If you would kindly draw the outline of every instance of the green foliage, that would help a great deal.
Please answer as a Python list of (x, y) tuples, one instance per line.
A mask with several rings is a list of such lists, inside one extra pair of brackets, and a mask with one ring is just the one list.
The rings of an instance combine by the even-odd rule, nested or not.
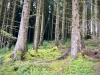
[(12, 53), (10, 53), (6, 55), (2, 58), (4, 58), (4, 62), (8, 62), (11, 61), (11, 57)]
[(70, 47), (71, 40), (69, 39), (66, 40), (68, 41), (64, 44), (68, 47)]
[(3, 30), (1, 30), (1, 35), (5, 36), (6, 38), (10, 38), (14, 40), (18, 39), (15, 37), (11, 34), (10, 34)]
[(95, 75), (93, 70), (92, 67), (92, 65), (95, 63), (86, 60), (84, 59), (79, 59), (81, 58), (74, 60), (69, 59), (71, 60), (68, 59), (60, 61), (55, 61), (47, 63), (48, 62), (43, 62), (39, 63), (34, 61), (34, 60), (29, 62), (25, 61), (18, 61), (13, 64), (8, 64), (8, 63), (4, 66), (1, 67), (0, 71), (0, 75), (19, 75), (17, 74), (22, 75)]
[(38, 49), (45, 49), (52, 48), (54, 45), (54, 41), (48, 41), (44, 40), (43, 43), (43, 45), (38, 47), (40, 48)]
[[(34, 49), (33, 51), (32, 48), (33, 44), (29, 44), (28, 48), (29, 50), (25, 55), (25, 59), (22, 61), (20, 60), (12, 62), (10, 61), (11, 59), (10, 57), (12, 53), (12, 51), (8, 51), (4, 49), (1, 50), (0, 59), (0, 75), (95, 75), (93, 70), (92, 67), (93, 66), (95, 62), (91, 61), (89, 61), (87, 60), (88, 56), (81, 57), (81, 53), (78, 54), (79, 58), (74, 60), (73, 61), (70, 55), (67, 59), (63, 60), (54, 60), (60, 57), (61, 56), (63, 55), (59, 52), (59, 50), (57, 46), (54, 46), (53, 41), (44, 41), (44, 42), (43, 46), (39, 47), (38, 51), (37, 53)], [(70, 42), (70, 41), (65, 45), (69, 46)], [(18, 52), (19, 56), (21, 55), (21, 52)], [(50, 61), (53, 60), (55, 61)], [(50, 45), (51, 44), (53, 45)]]
[(55, 59), (61, 56), (61, 54), (58, 50), (58, 47), (56, 46), (53, 47), (48, 49), (39, 49), (37, 53), (35, 50), (29, 50), (29, 54), (31, 55), (31, 57), (29, 56), (29, 59), (40, 60), (48, 60)]
[(93, 75), (93, 71), (94, 72), (92, 68), (93, 63), (85, 60), (86, 59), (78, 59), (73, 61), (71, 67), (70, 65), (72, 73), (75, 75), (88, 75), (86, 74), (90, 75)]
[(100, 42), (96, 39), (92, 40), (89, 40), (85, 41), (85, 44), (87, 48), (92, 49), (98, 48), (100, 46)]

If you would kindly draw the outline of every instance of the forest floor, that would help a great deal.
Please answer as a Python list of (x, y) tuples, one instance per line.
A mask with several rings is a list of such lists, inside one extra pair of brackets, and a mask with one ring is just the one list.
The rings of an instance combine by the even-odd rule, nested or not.
[(13, 52), (13, 46), (11, 50), (7, 50), (7, 48), (0, 50), (0, 75), (100, 75), (100, 44), (98, 40), (86, 40), (85, 42), (86, 48), (82, 50), (83, 51), (78, 54), (78, 58), (74, 59), (73, 60), (70, 56), (70, 54), (68, 54), (70, 45), (70, 40), (65, 43), (67, 44), (63, 46), (59, 45), (58, 47), (54, 46), (54, 41), (45, 41), (43, 42), (43, 46), (39, 46), (38, 53), (37, 53), (33, 50), (32, 49), (33, 44), (29, 44), (28, 47), (28, 52), (25, 56), (25, 59), (23, 60), (21, 60), (20, 56), (19, 59), (17, 61), (13, 61), (11, 60), (11, 56)]

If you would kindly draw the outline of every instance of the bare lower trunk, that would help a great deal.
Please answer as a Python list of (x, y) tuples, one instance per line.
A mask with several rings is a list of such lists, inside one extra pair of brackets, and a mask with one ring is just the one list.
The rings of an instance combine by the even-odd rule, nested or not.
[(37, 0), (37, 10), (36, 21), (34, 34), (34, 44), (33, 49), (37, 51), (38, 49), (38, 44), (39, 38), (39, 34), (40, 22), (40, 7), (41, 9), (40, 4), (40, 0)]
[[(18, 0), (14, 0), (13, 2), (14, 4), (13, 5), (14, 7), (12, 13), (13, 11), (12, 18), (10, 28), (10, 32), (9, 33), (13, 35), (13, 28), (15, 15), (16, 5), (16, 1)], [(8, 47), (10, 50), (12, 43), (13, 40), (9, 38), (8, 41), (9, 41), (8, 43)]]
[(18, 37), (14, 50), (14, 59), (17, 59), (18, 57), (17, 53), (18, 55), (18, 51), (21, 51), (24, 57), (24, 54), (28, 51), (27, 46), (27, 40), (28, 26), (29, 16), (30, 8), (31, 0), (24, 0), (23, 10), (22, 11), (22, 15), (21, 19), (19, 32)]
[[(5, 27), (6, 25), (5, 26), (6, 21), (7, 9), (7, 7), (8, 1), (5, 1), (5, 7), (4, 11), (2, 24), (1, 29), (4, 30), (7, 28)], [(1, 34), (0, 39), (1, 41), (0, 48), (4, 48), (3, 47), (4, 41), (3, 43), (4, 39), (4, 38)]]
[(43, 0), (42, 9), (42, 16), (41, 27), (40, 36), (39, 45), (42, 45), (43, 43), (44, 30), (45, 20), (45, 9), (44, 11), (45, 7), (45, 0)]
[(81, 42), (80, 31), (79, 26), (80, 28), (79, 23), (79, 5), (78, 7), (79, 3), (78, 5), (78, 0), (72, 0), (72, 26), (71, 39), (71, 55), (74, 59), (75, 58), (79, 50), (80, 52), (81, 48)]
[(83, 5), (82, 18), (82, 29), (81, 27), (82, 31), (82, 36), (84, 39), (85, 35), (85, 31), (86, 19), (86, 10), (85, 5), (86, 7), (85, 2), (86, 4), (85, 0), (83, 1)]
[(95, 24), (94, 22), (95, 28), (95, 32), (94, 30), (95, 37), (96, 39), (97, 33), (97, 28), (98, 20), (97, 22), (98, 17), (97, 13), (98, 15), (98, 5), (97, 7), (98, 3), (98, 0), (95, 0), (94, 10), (94, 14)]
[(57, 1), (57, 7), (56, 16), (56, 20), (55, 33), (55, 46), (58, 46), (59, 44), (59, 22), (60, 10), (60, 0)]
[(66, 0), (63, 0), (63, 12), (62, 25), (62, 45), (66, 44), (65, 43), (65, 38), (66, 40), (65, 35), (65, 17), (66, 13), (65, 15), (66, 11)]
[[(99, 14), (98, 12), (98, 16), (99, 17), (98, 24), (98, 38), (100, 41), (100, 13), (99, 15), (100, 11), (100, 7), (98, 9)], [(100, 6), (100, 1), (100, 0), (98, 0), (98, 6)]]

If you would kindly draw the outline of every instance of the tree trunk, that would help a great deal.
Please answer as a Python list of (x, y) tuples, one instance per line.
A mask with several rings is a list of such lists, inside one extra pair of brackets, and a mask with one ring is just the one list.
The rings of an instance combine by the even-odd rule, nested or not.
[(85, 6), (86, 1), (84, 0), (83, 1), (83, 5), (82, 18), (82, 29), (81, 27), (82, 31), (82, 36), (84, 39), (85, 35), (85, 31), (86, 19), (86, 7), (85, 9), (86, 4)]
[(80, 31), (79, 27), (80, 29), (79, 22), (79, 4), (78, 0), (72, 0), (72, 26), (71, 39), (71, 55), (74, 59), (76, 57), (77, 53), (77, 52), (81, 50), (81, 42)]
[[(10, 28), (10, 32), (9, 33), (13, 35), (13, 28), (15, 15), (16, 9), (16, 4), (17, 0), (14, 0), (13, 3), (13, 8), (11, 21)], [(9, 41), (8, 44), (8, 48), (11, 48), (12, 42), (13, 40), (9, 38), (8, 41)]]
[[(98, 28), (98, 38), (100, 41), (100, 13), (99, 15), (100, 11), (100, 7), (99, 7), (98, 11), (99, 11), (98, 15), (99, 17)], [(98, 6), (100, 6), (100, 1), (100, 0), (98, 0)]]
[(18, 55), (18, 51), (21, 51), (24, 57), (24, 54), (28, 51), (27, 46), (27, 40), (28, 26), (29, 18), (30, 8), (31, 0), (24, 0), (23, 10), (22, 11), (22, 15), (21, 19), (19, 32), (18, 37), (14, 50), (14, 59), (16, 60), (18, 57), (17, 53)]
[[(2, 20), (3, 18), (2, 23), (1, 29), (4, 30), (6, 29), (5, 25), (6, 27), (5, 23), (6, 25), (6, 21), (7, 9), (8, 0), (7, 0), (3, 3), (5, 3), (5, 8), (4, 6), (5, 10), (4, 8), (4, 14), (2, 14), (3, 16)], [(0, 39), (1, 41), (0, 48), (3, 48), (4, 42), (3, 43), (5, 36), (4, 38), (1, 34)], [(3, 9), (3, 8), (2, 7), (2, 9)]]
[[(2, 8), (2, 4), (0, 4), (0, 27), (1, 27), (1, 14)], [(1, 0), (0, 2), (2, 2)], [(1, 29), (1, 28), (0, 28), (0, 29)]]
[(84, 39), (85, 35), (85, 31), (86, 21), (86, 10), (85, 5), (86, 7), (86, 2), (87, 1), (83, 0), (83, 5), (82, 18), (82, 23), (81, 32), (82, 30), (81, 35), (81, 47), (82, 49), (85, 48)]
[(39, 45), (42, 45), (43, 43), (44, 30), (45, 20), (45, 0), (43, 0), (42, 3), (42, 16), (41, 27), (40, 36)]
[(56, 20), (55, 33), (55, 46), (58, 46), (59, 44), (59, 23), (60, 11), (60, 0), (57, 1), (57, 7), (56, 16)]
[(40, 4), (40, 0), (37, 0), (37, 12), (35, 13), (37, 13), (36, 17), (36, 21), (34, 34), (34, 44), (33, 49), (37, 51), (38, 50), (38, 46), (39, 34), (40, 22), (40, 7), (41, 9)]
[[(95, 2), (94, 9), (94, 26), (95, 30), (94, 31), (94, 35), (97, 36), (97, 26), (98, 20), (97, 22), (98, 15), (97, 17), (98, 10), (97, 3), (98, 5), (98, 0), (95, 0), (94, 4)], [(95, 36), (95, 38), (96, 38), (96, 37)]]
[(65, 43), (65, 38), (66, 40), (65, 35), (65, 21), (66, 17), (65, 19), (66, 15), (66, 0), (63, 0), (63, 11), (62, 24), (62, 45), (66, 44)]
[(93, 23), (93, 0), (90, 0), (91, 6), (91, 17), (90, 15), (91, 19), (91, 23), (90, 21), (91, 29), (92, 39), (96, 38), (95, 37), (94, 33), (95, 29), (95, 27)]
[(2, 0), (1, 7), (0, 20), (0, 27), (1, 27), (3, 19), (4, 15), (3, 17), (7, 4), (8, 0)]
[[(1, 19), (2, 7), (2, 3), (0, 6), (0, 49), (1, 47)], [(3, 2), (3, 1), (2, 0), (2, 2)]]

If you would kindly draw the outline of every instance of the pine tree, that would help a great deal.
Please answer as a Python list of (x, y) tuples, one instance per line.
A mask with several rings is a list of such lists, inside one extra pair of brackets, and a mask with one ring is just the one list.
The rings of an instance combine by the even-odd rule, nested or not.
[(14, 50), (14, 59), (16, 60), (18, 57), (18, 55), (17, 55), (20, 50), (22, 53), (22, 58), (27, 51), (28, 51), (27, 44), (27, 40), (28, 26), (29, 18), (30, 8), (31, 0), (24, 0), (23, 10), (22, 11), (22, 15), (21, 19), (19, 32), (18, 37)]

